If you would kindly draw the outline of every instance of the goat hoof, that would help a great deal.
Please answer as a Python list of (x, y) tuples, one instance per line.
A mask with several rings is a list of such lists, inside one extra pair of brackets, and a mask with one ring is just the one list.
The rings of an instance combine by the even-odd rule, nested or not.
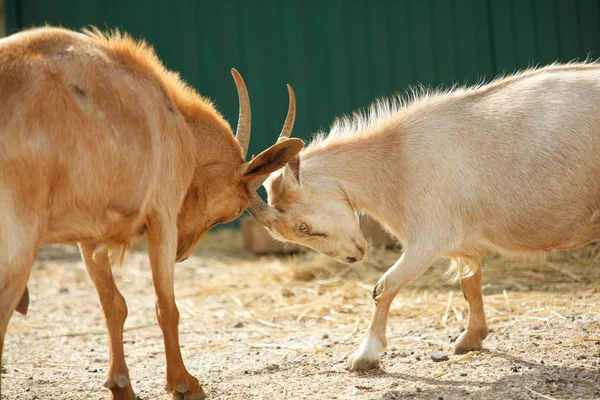
[(357, 371), (366, 371), (380, 368), (379, 367), (379, 360), (368, 359), (360, 358), (353, 358), (348, 361), (347, 366), (347, 370), (356, 372)]
[(483, 345), (481, 335), (476, 333), (474, 335), (467, 330), (462, 333), (457, 339), (454, 346), (454, 354), (463, 354), (467, 353), (471, 351), (478, 351), (483, 349)]
[(186, 393), (180, 393), (176, 391), (172, 393), (172, 399), (175, 400), (205, 400), (206, 398), (205, 394), (203, 393), (202, 393), (198, 395), (191, 395), (191, 397)]
[(352, 354), (349, 359), (347, 363), (347, 370), (352, 371), (364, 371), (371, 370), (379, 368), (379, 358), (377, 357), (375, 358), (369, 357), (364, 354), (358, 354), (358, 350)]
[(102, 386), (106, 388), (111, 390), (111, 400), (136, 400), (136, 397), (130, 384), (129, 383), (129, 379), (125, 373), (119, 373), (115, 378), (111, 373)]
[(192, 393), (191, 392), (181, 393), (177, 391), (173, 391), (172, 394), (172, 399), (175, 400), (205, 400), (206, 396), (203, 390), (201, 388), (200, 392)]
[(136, 400), (137, 398), (131, 386), (132, 385), (127, 384), (127, 385), (122, 388), (121, 388), (116, 385), (110, 388), (111, 392), (111, 400)]
[(165, 386), (166, 391), (170, 392), (173, 400), (204, 400), (206, 397), (203, 389), (196, 378), (188, 374), (187, 379), (183, 380), (177, 385), (171, 385), (167, 383)]

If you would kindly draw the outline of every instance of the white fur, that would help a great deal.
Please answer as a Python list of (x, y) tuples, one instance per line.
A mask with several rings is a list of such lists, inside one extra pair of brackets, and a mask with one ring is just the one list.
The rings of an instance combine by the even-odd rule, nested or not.
[[(400, 289), (423, 272), (438, 257), (448, 257), (467, 291), (470, 309), (482, 309), (480, 263), (482, 255), (495, 252), (510, 256), (536, 256), (555, 250), (573, 249), (600, 239), (600, 63), (573, 63), (532, 69), (469, 88), (456, 88), (446, 91), (416, 91), (406, 100), (398, 97), (376, 102), (369, 111), (340, 119), (333, 125), (329, 136), (320, 135), (300, 154), (302, 188), (297, 190), (280, 171), (266, 183), (270, 205), (284, 211), (273, 228), (282, 237), (344, 260), (363, 239), (355, 211), (371, 215), (396, 236), (406, 250), (403, 257), (387, 271), (375, 288), (376, 307), (367, 338), (374, 334), (384, 343), (388, 308)], [(368, 339), (353, 359), (363, 360), (373, 356)], [(315, 237), (298, 232), (300, 222), (323, 235)], [(480, 315), (468, 325), (475, 330), (488, 331)], [(477, 279), (466, 279), (477, 273)]]
[(350, 357), (348, 361), (348, 368), (352, 370), (360, 370), (373, 368), (378, 365), (380, 357), (385, 347), (373, 334), (368, 334), (363, 340), (358, 348)]

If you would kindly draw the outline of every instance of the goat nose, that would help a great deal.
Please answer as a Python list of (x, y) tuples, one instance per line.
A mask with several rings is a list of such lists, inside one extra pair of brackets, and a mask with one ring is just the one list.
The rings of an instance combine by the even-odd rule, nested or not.
[(353, 263), (357, 262), (357, 259), (354, 257), (349, 256), (345, 258), (348, 263)]

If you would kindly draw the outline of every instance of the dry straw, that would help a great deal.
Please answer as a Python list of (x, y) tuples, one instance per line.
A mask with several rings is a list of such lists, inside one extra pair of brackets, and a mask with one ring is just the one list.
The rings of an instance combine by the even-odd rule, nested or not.
[[(356, 346), (366, 328), (372, 309), (371, 291), (378, 278), (401, 256), (399, 251), (371, 248), (365, 261), (351, 265), (340, 264), (325, 256), (312, 252), (286, 256), (254, 256), (243, 249), (241, 233), (237, 230), (220, 230), (207, 234), (190, 259), (176, 267), (176, 291), (181, 317), (181, 335), (195, 333), (185, 338), (187, 352), (217, 350), (234, 346), (278, 352), (277, 359), (285, 359), (291, 353), (334, 353), (343, 358)], [(600, 314), (600, 295), (598, 289), (600, 246), (591, 245), (577, 251), (556, 253), (544, 260), (516, 261), (494, 256), (487, 257), (483, 265), (485, 309), (490, 327), (499, 332), (528, 332), (524, 327), (537, 324), (537, 334), (544, 335), (544, 326), (553, 321), (570, 319), (573, 315)], [(452, 346), (451, 340), (430, 334), (444, 329), (458, 332), (458, 327), (466, 324), (468, 310), (458, 284), (450, 284), (443, 278), (449, 263), (440, 259), (419, 278), (403, 289), (394, 302), (390, 316), (389, 342), (398, 350), (429, 349), (432, 345), (448, 352)], [(48, 331), (48, 337), (105, 335), (104, 327), (100, 324), (91, 329), (67, 327), (57, 321), (54, 327), (44, 316), (68, 308), (73, 313), (89, 313), (91, 308), (99, 316), (100, 311), (90, 298), (95, 296), (82, 263), (75, 260), (76, 267), (66, 268), (60, 254), (73, 262), (77, 249), (56, 246), (43, 249), (31, 279), (33, 297), (48, 293), (62, 281), (75, 282), (69, 293), (89, 300), (63, 304), (58, 296), (44, 309), (16, 321), (11, 329), (11, 336), (38, 327)], [(125, 331), (137, 331), (130, 337), (151, 338), (159, 343), (161, 335), (155, 321), (151, 280), (147, 257), (142, 244), (126, 256), (123, 269), (114, 271), (128, 301), (130, 314)], [(326, 349), (306, 339), (315, 335), (326, 335), (336, 343)], [(219, 340), (208, 340), (196, 332), (216, 326), (220, 326)], [(472, 359), (494, 355), (474, 354), (451, 359), (451, 363), (468, 362)], [(577, 339), (565, 345), (578, 345), (598, 334)], [(33, 311), (44, 306), (41, 301), (33, 301)], [(429, 334), (421, 335), (417, 328), (427, 327)], [(285, 336), (294, 336), (296, 340), (283, 343)], [(243, 335), (240, 341), (229, 341), (236, 335)], [(57, 278), (60, 273), (74, 276)], [(55, 268), (51, 263), (63, 263)]]

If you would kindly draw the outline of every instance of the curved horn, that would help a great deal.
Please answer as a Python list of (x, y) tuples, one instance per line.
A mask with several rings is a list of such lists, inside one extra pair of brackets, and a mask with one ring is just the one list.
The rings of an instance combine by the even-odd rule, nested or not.
[[(247, 184), (247, 187), (249, 195), (249, 205), (248, 210), (254, 218), (264, 226), (270, 228), (273, 223), (277, 221), (280, 212), (266, 204), (258, 194), (256, 191), (264, 182), (268, 176), (265, 176), (257, 179)], [(284, 125), (277, 141), (280, 142), (289, 138), (293, 129), (296, 113), (296, 101), (295, 94), (290, 85), (287, 85), (289, 97), (289, 104), (288, 111)]]
[(236, 136), (242, 152), (242, 156), (245, 160), (248, 149), (250, 139), (251, 123), (251, 113), (249, 97), (247, 89), (243, 79), (236, 69), (232, 68), (231, 72), (236, 85), (239, 101), (239, 114), (238, 123), (236, 131)]
[[(278, 143), (289, 138), (291, 135), (295, 121), (296, 111), (296, 101), (295, 94), (291, 86), (288, 84), (289, 103), (288, 110), (285, 122), (281, 132), (276, 143)], [(254, 181), (255, 188), (257, 189), (265, 182), (269, 175), (262, 177), (255, 180)]]
[(291, 86), (288, 83), (287, 87), (289, 96), (289, 104), (288, 111), (284, 125), (280, 134), (277, 143), (290, 137), (295, 122), (296, 110), (296, 99), (295, 94)]
[(273, 208), (263, 201), (256, 191), (260, 185), (256, 185), (256, 181), (247, 184), (247, 188), (249, 200), (248, 212), (262, 225), (270, 229), (272, 226), (278, 219), (280, 212)]

